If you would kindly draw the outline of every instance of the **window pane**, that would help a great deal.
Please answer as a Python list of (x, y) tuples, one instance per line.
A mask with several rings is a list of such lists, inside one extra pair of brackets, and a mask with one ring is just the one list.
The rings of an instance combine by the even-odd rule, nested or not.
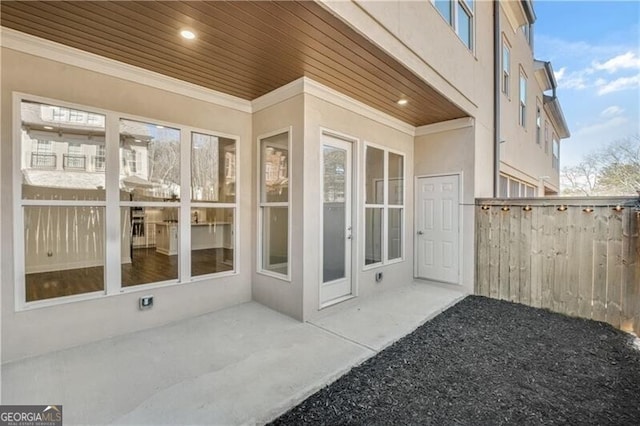
[(105, 245), (104, 234), (104, 208), (79, 206), (67, 207), (39, 206), (24, 207), (24, 229), (26, 302), (99, 291), (104, 290), (104, 249)]
[(346, 269), (345, 254), (346, 250), (346, 210), (345, 193), (346, 189), (345, 172), (347, 166), (347, 152), (342, 149), (325, 145), (323, 149), (323, 164), (324, 170), (323, 201), (323, 284), (346, 276)]
[(230, 203), (235, 202), (235, 191), (236, 149), (234, 140), (200, 133), (192, 133), (191, 170), (191, 200), (196, 201), (204, 201)]
[(500, 186), (499, 184), (500, 196), (501, 198), (505, 198), (508, 197), (508, 178), (504, 176), (500, 176)]
[(398, 259), (402, 257), (402, 223), (403, 209), (399, 208), (389, 208), (388, 212), (389, 216), (388, 221), (388, 260)]
[(234, 270), (234, 208), (191, 208), (191, 272), (194, 276)]
[(448, 23), (452, 24), (451, 9), (451, 0), (435, 0), (435, 5), (438, 10)]
[(59, 200), (105, 200), (104, 148), (105, 144), (105, 115), (33, 102), (23, 101), (21, 105), (21, 149), (22, 199)]
[(382, 220), (383, 212), (383, 208), (365, 208), (365, 265), (368, 265), (382, 262), (382, 231), (383, 225)]
[(530, 198), (535, 197), (535, 188), (531, 186), (527, 186), (526, 191), (526, 196)]
[(261, 140), (261, 175), (262, 179), (261, 186), (261, 202), (288, 202), (289, 177), (288, 176), (289, 161), (288, 150), (288, 141), (289, 137), (288, 133), (284, 133)]
[(510, 180), (509, 185), (510, 183), (509, 197), (514, 198), (518, 198), (520, 195), (519, 191), (520, 185), (519, 181)]
[(383, 150), (367, 146), (366, 149), (366, 163), (365, 167), (366, 177), (366, 204), (384, 204), (384, 152)]
[(457, 15), (458, 23), (458, 33), (460, 37), (467, 47), (471, 49), (471, 17), (463, 6), (462, 2), (458, 2), (458, 11)]
[(389, 153), (388, 161), (389, 168), (388, 175), (389, 179), (388, 186), (389, 205), (402, 205), (404, 201), (403, 190), (404, 192), (404, 157), (400, 155), (392, 153)]
[(262, 207), (262, 226), (263, 230), (262, 237), (262, 269), (280, 274), (287, 275), (288, 271), (288, 207)]
[(178, 201), (180, 197), (180, 130), (153, 124), (121, 119), (120, 124), (120, 188), (122, 201)]
[(178, 279), (178, 208), (152, 207), (122, 207), (121, 212), (121, 258), (122, 286), (124, 287), (163, 281), (174, 280)]

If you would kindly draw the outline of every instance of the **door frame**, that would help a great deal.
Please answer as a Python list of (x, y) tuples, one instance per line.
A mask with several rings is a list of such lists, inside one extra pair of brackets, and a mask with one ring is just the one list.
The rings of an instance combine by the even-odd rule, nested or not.
[[(350, 135), (327, 128), (320, 127), (319, 136), (319, 151), (320, 157), (319, 178), (320, 188), (318, 201), (320, 205), (319, 212), (319, 216), (320, 232), (318, 240), (318, 257), (319, 261), (318, 274), (318, 285), (317, 289), (318, 301), (318, 311), (358, 296), (358, 288), (356, 276), (357, 268), (358, 239), (357, 230), (358, 209), (356, 208), (358, 203), (359, 197), (358, 173), (360, 140)], [(349, 277), (351, 290), (350, 294), (326, 302), (322, 302), (323, 269), (324, 255), (323, 257), (324, 215), (322, 207), (324, 200), (324, 170), (322, 156), (322, 152), (324, 144), (323, 139), (324, 136), (332, 137), (351, 144), (351, 191), (350, 196), (351, 212), (351, 250), (350, 257), (351, 265)]]
[(414, 278), (428, 280), (430, 278), (420, 277), (418, 273), (418, 240), (416, 236), (419, 217), (418, 213), (419, 205), (419, 189), (418, 180), (424, 178), (433, 178), (451, 176), (458, 176), (459, 213), (458, 222), (458, 254), (459, 258), (458, 265), (458, 283), (446, 283), (444, 284), (462, 286), (464, 281), (463, 271), (464, 269), (462, 264), (463, 258), (463, 238), (464, 210), (463, 187), (464, 189), (463, 171), (458, 172), (440, 173), (416, 175), (414, 178), (414, 230), (413, 235), (414, 257)]

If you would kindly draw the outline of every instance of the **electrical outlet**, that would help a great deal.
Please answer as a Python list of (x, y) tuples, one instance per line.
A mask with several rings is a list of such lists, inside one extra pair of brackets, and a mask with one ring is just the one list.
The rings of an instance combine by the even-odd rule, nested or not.
[(148, 296), (144, 296), (140, 297), (139, 302), (139, 308), (140, 310), (144, 310), (151, 309), (153, 306), (153, 299), (154, 299), (152, 295)]
[(376, 282), (381, 282), (383, 278), (383, 273), (381, 272), (376, 272), (375, 277)]

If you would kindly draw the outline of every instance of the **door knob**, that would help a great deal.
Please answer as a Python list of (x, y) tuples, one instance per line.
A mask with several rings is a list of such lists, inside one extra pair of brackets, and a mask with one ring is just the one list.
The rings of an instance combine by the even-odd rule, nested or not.
[(423, 235), (424, 234), (423, 231), (421, 231), (421, 230), (416, 233), (419, 235)]

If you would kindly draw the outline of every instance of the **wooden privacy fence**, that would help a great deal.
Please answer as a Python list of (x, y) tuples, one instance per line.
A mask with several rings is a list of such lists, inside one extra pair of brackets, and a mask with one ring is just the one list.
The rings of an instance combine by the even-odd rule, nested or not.
[(476, 294), (548, 309), (568, 315), (608, 322), (615, 327), (640, 334), (640, 246), (638, 232), (640, 223), (640, 206), (638, 198), (598, 198), (481, 199), (476, 200), (476, 271), (475, 290)]

